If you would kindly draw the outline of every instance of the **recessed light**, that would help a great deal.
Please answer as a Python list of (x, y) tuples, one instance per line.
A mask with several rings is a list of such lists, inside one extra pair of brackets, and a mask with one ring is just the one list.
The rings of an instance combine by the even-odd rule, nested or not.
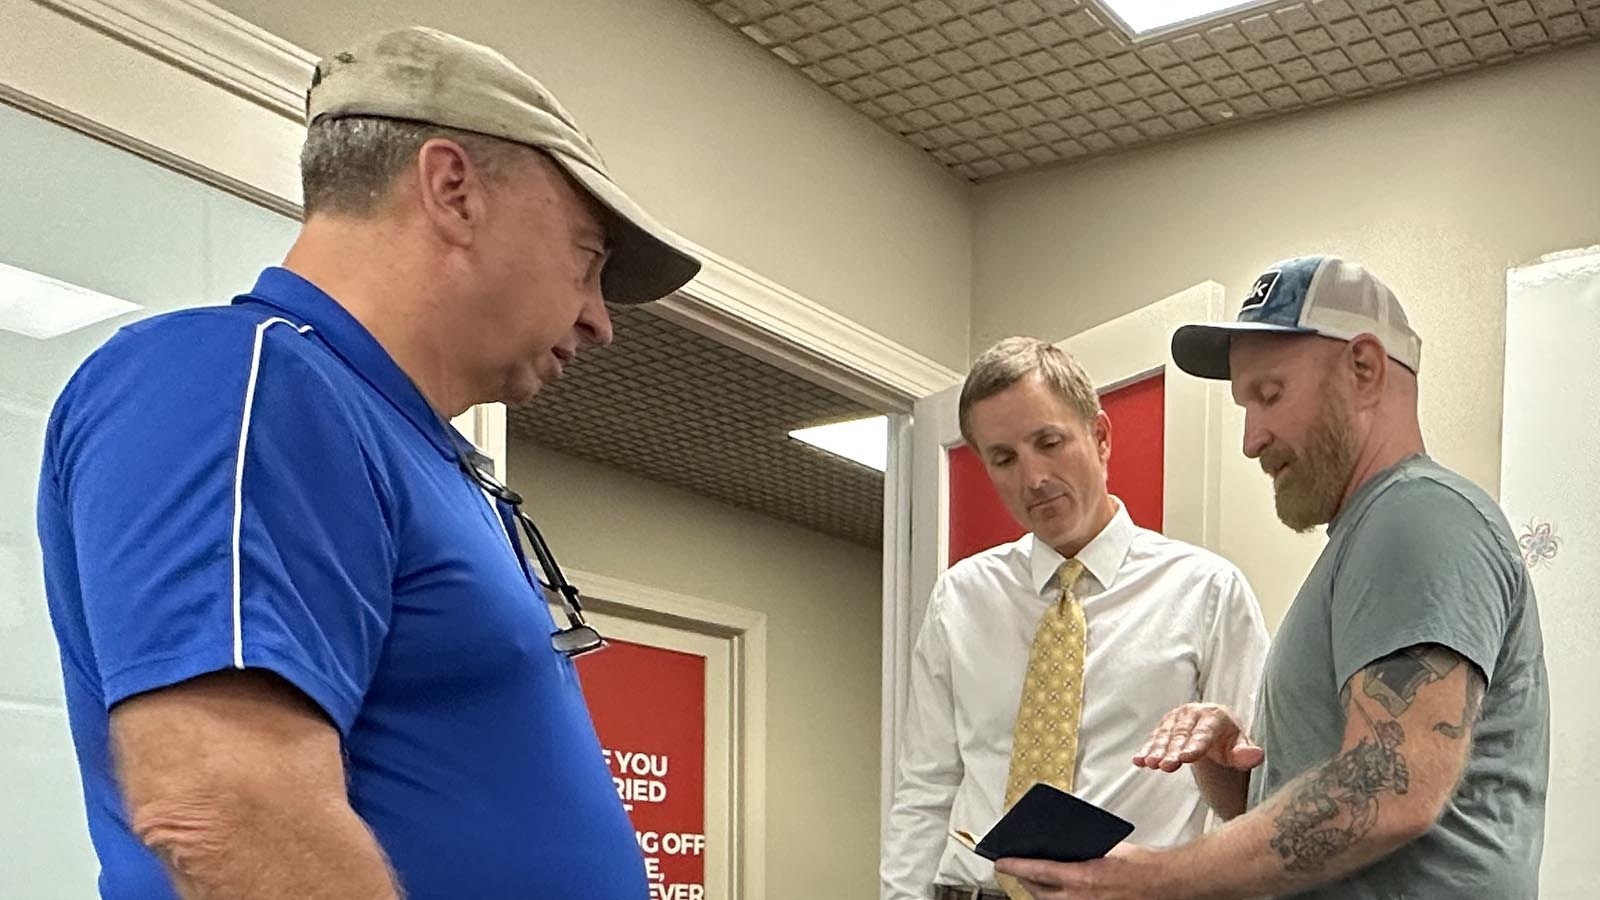
[(888, 434), (887, 419), (884, 415), (821, 425), (790, 431), (790, 437), (881, 472), (886, 470)]
[(6, 330), (39, 340), (48, 340), (105, 320), (143, 309), (140, 305), (15, 266), (0, 263), (0, 330)]
[(1138, 38), (1245, 8), (1263, 4), (1265, 0), (1146, 0), (1100, 0), (1103, 5), (1131, 36)]

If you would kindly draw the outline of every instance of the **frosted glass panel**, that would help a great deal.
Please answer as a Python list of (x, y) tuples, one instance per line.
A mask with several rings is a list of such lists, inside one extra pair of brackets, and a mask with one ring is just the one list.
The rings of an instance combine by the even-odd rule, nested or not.
[[(6, 159), (0, 178), (0, 262), (136, 303), (140, 309), (42, 341), (16, 332), (0, 319), (0, 736), (0, 896), (36, 898), (93, 898), (96, 867), (89, 848), (74, 760), (65, 722), (57, 650), (46, 612), (34, 511), (44, 426), (55, 397), (81, 361), (120, 326), (155, 312), (222, 302), (249, 288), (259, 268), (280, 261), (297, 230), (293, 221), (103, 143), (0, 104), (0, 143)], [(23, 295), (23, 302), (61, 302)], [(15, 309), (17, 296), (2, 307)]]
[(98, 896), (95, 890), (98, 865), (86, 835), (79, 783), (68, 742), (65, 712), (58, 707), (15, 705), (0, 700), (0, 771), (3, 775), (5, 801), (0, 802), (0, 837), (5, 843), (0, 859), (0, 896), (10, 900), (85, 900)]
[(1594, 454), (1600, 443), (1600, 418), (1593, 412), (1600, 385), (1600, 252), (1589, 252), (1511, 271), (1508, 281), (1501, 499), (1534, 582), (1540, 607), (1550, 684), (1552, 716), (1551, 772), (1541, 884), (1543, 900), (1589, 900), (1600, 895), (1600, 867), (1595, 860), (1592, 816), (1600, 801), (1600, 787), (1592, 773), (1593, 750), (1600, 745), (1600, 716), (1595, 715), (1594, 686), (1600, 674), (1600, 606), (1595, 599), (1600, 577), (1600, 463)]

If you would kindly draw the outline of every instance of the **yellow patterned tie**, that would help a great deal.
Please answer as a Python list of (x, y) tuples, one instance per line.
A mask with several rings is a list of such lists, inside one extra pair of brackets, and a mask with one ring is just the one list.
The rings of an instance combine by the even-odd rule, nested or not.
[[(1007, 811), (1037, 782), (1044, 782), (1069, 792), (1074, 785), (1083, 697), (1082, 680), (1087, 643), (1086, 620), (1074, 587), (1084, 568), (1077, 560), (1067, 560), (1057, 572), (1062, 595), (1041, 617), (1032, 644), (1013, 734), (1013, 746), (1004, 804)], [(1017, 881), (1007, 876), (999, 876), (999, 883), (1012, 900), (1027, 900), (1029, 895)]]

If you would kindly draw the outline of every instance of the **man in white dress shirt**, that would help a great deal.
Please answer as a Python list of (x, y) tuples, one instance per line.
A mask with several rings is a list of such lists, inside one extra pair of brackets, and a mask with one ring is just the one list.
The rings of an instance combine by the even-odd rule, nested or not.
[(1062, 600), (1061, 566), (1074, 558), (1083, 568), (1069, 588), (1081, 606), (1085, 630), (1074, 793), (1127, 819), (1137, 826), (1132, 840), (1155, 847), (1183, 843), (1201, 834), (1208, 811), (1192, 778), (1152, 777), (1131, 764), (1151, 730), (1174, 705), (1198, 701), (1222, 704), (1245, 718), (1253, 708), (1268, 638), (1255, 597), (1238, 568), (1212, 553), (1137, 526), (1106, 486), (1111, 426), (1088, 377), (1074, 359), (1057, 347), (1031, 338), (1009, 338), (979, 356), (964, 385), (958, 410), (963, 438), (981, 459), (1002, 501), (1029, 534), (961, 561), (944, 573), (934, 587), (911, 661), (909, 696), (897, 785), (886, 831), (881, 873), (886, 900), (1005, 900), (991, 864), (948, 837), (952, 827), (981, 836), (1004, 812), (1019, 703), (1034, 637), (1047, 609)]

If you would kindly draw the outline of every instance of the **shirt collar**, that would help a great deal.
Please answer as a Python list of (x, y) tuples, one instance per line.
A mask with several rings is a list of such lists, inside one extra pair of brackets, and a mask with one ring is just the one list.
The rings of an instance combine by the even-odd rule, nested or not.
[(1382, 489), (1405, 467), (1414, 461), (1431, 459), (1425, 453), (1418, 453), (1406, 457), (1387, 469), (1380, 471), (1357, 489), (1328, 524), (1327, 533), (1331, 538), (1345, 522), (1356, 520)]
[[(1122, 502), (1113, 496), (1117, 509), (1112, 519), (1083, 549), (1076, 557), (1103, 588), (1109, 588), (1129, 551), (1136, 528)], [(1030, 567), (1033, 585), (1038, 593), (1042, 595), (1066, 558), (1035, 535), (1030, 535), (1032, 544), (1029, 554)]]
[(381, 394), (446, 458), (454, 460), (471, 445), (431, 407), (414, 383), (369, 331), (332, 297), (298, 274), (282, 267), (269, 267), (262, 272), (250, 293), (234, 298), (234, 304), (259, 303), (273, 308), (298, 324), (309, 325), (326, 346), (359, 376)]

